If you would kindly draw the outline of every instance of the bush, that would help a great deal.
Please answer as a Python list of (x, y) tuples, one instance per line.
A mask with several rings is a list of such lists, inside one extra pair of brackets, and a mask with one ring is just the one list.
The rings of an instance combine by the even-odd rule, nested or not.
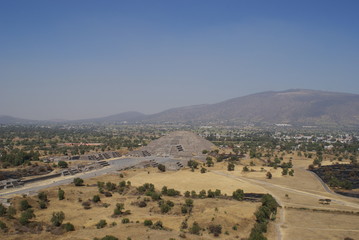
[(211, 224), (209, 227), (209, 232), (213, 234), (217, 237), (218, 236), (222, 233), (222, 226), (220, 225), (215, 225)]
[(196, 222), (195, 221), (192, 225), (192, 226), (189, 230), (190, 233), (192, 234), (199, 235), (201, 230), (201, 229), (198, 223)]
[(244, 198), (244, 191), (242, 189), (238, 189), (232, 193), (232, 194), (233, 199), (240, 201), (242, 201)]
[(98, 195), (94, 195), (92, 201), (96, 203), (100, 201), (101, 201), (100, 196)]
[(0, 220), (0, 229), (4, 231), (7, 231), (7, 225), (3, 222)]
[(62, 168), (67, 168), (68, 167), (68, 163), (64, 161), (59, 161), (58, 164), (59, 167)]
[(147, 203), (144, 201), (140, 201), (138, 205), (140, 208), (143, 208), (147, 206)]
[(47, 202), (48, 201), (47, 196), (48, 195), (44, 192), (40, 192), (39, 194), (38, 192), (38, 198), (42, 201)]
[(114, 191), (116, 188), (116, 184), (111, 182), (107, 182), (106, 185), (106, 189), (109, 191)]
[(271, 172), (267, 172), (266, 177), (268, 178), (266, 179), (271, 179), (272, 177), (272, 176)]
[(152, 220), (144, 220), (144, 226), (152, 226), (153, 224)]
[(122, 203), (118, 203), (117, 202), (116, 207), (114, 210), (114, 215), (119, 215), (123, 214), (122, 210), (124, 210), (124, 204)]
[(60, 187), (58, 190), (58, 198), (59, 200), (63, 200), (65, 198), (65, 194), (64, 189), (63, 191)]
[(160, 230), (164, 228), (163, 225), (162, 221), (157, 221), (153, 224), (152, 229)]
[(40, 201), (39, 204), (40, 209), (46, 209), (47, 207), (47, 206), (46, 202), (42, 201)]
[(160, 165), (159, 163), (158, 168), (161, 172), (165, 172), (166, 170), (166, 169), (165, 165), (161, 164)]
[(123, 218), (122, 221), (123, 224), (126, 224), (130, 222), (131, 221), (127, 218)]
[(202, 174), (207, 172), (207, 169), (202, 167), (200, 172), (202, 173)]
[(104, 228), (107, 224), (106, 220), (100, 220), (96, 225), (97, 229)]
[(189, 207), (193, 207), (193, 200), (191, 199), (186, 199), (185, 201), (185, 205)]
[(167, 196), (179, 196), (180, 194), (180, 192), (174, 189), (168, 189), (167, 192)]
[(10, 206), (9, 207), (7, 210), (7, 214), (6, 212), (7, 217), (12, 218), (16, 215), (16, 209), (14, 207)]
[(234, 171), (235, 167), (236, 166), (232, 163), (228, 163), (227, 170), (230, 171)]
[(198, 162), (197, 162), (193, 160), (189, 160), (187, 164), (190, 168), (197, 169), (198, 165)]
[(198, 196), (200, 197), (198, 198), (205, 198), (206, 196), (206, 191), (204, 190), (202, 190), (200, 191)]
[(161, 199), (161, 194), (156, 192), (152, 192), (151, 195), (150, 195), (153, 201), (157, 201)]
[(6, 213), (6, 207), (4, 206), (0, 203), (0, 216), (4, 216)]
[(21, 214), (19, 221), (22, 225), (25, 225), (29, 223), (29, 219), (31, 219), (35, 217), (35, 214), (33, 213), (33, 209), (28, 209), (23, 212)]
[(86, 201), (82, 203), (82, 206), (85, 208), (83, 209), (89, 210), (87, 209), (91, 209), (91, 205), (90, 201)]
[(65, 218), (65, 214), (61, 211), (59, 212), (53, 212), (52, 215), (51, 221), (54, 227), (55, 226), (57, 227), (60, 226)]
[(63, 228), (64, 228), (66, 232), (73, 231), (75, 230), (74, 225), (68, 222), (68, 223), (63, 224)]
[(100, 239), (102, 240), (118, 240), (118, 238), (111, 235), (107, 235), (104, 237)]
[(20, 203), (20, 210), (23, 211), (27, 210), (27, 209), (31, 208), (31, 207), (27, 200), (22, 200)]
[(74, 178), (73, 182), (75, 186), (83, 186), (84, 180), (80, 178)]

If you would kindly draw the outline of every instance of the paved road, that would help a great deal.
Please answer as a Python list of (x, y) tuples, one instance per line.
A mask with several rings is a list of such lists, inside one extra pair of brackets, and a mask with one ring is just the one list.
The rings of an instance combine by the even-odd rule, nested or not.
[(67, 184), (72, 183), (74, 178), (79, 177), (86, 179), (102, 175), (107, 174), (128, 168), (133, 167), (137, 165), (150, 160), (154, 160), (158, 163), (164, 163), (162, 164), (178, 162), (177, 161), (169, 158), (147, 157), (140, 157), (136, 158), (130, 158), (116, 159), (108, 161), (110, 166), (105, 167), (100, 169), (89, 171), (90, 172), (81, 173), (70, 176), (55, 178), (34, 183), (26, 185), (22, 187), (12, 189), (0, 190), (0, 198), (5, 199), (9, 198), (10, 195), (19, 194), (30, 194), (28, 195), (36, 194), (40, 190), (45, 188), (63, 185)]

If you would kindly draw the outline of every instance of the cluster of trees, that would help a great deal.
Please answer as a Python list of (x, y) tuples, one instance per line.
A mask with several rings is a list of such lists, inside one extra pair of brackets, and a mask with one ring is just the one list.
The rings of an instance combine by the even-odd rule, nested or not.
[[(0, 159), (4, 166), (2, 167), (13, 166), (17, 166), (25, 163), (28, 161), (37, 161), (40, 157), (56, 155), (78, 155), (88, 153), (92, 151), (114, 151), (123, 148), (131, 149), (147, 145), (148, 142), (159, 137), (165, 130), (156, 130), (150, 127), (144, 128), (140, 127), (136, 128), (129, 126), (112, 126), (88, 125), (70, 126), (50, 125), (45, 127), (41, 126), (2, 126), (0, 129)], [(103, 144), (99, 146), (89, 145), (63, 145), (63, 143), (100, 143)]]
[(256, 212), (255, 211), (256, 222), (254, 226), (251, 231), (250, 235), (249, 240), (264, 240), (268, 239), (262, 234), (267, 232), (267, 224), (268, 224), (270, 220), (275, 220), (275, 218), (277, 211), (278, 206), (279, 206), (275, 199), (269, 194), (267, 194), (263, 196), (261, 200), (262, 204)]

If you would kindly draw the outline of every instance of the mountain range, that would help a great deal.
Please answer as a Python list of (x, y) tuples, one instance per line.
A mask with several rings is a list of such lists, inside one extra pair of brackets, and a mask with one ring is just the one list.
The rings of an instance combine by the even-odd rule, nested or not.
[[(74, 122), (114, 123), (118, 122), (139, 123), (189, 123), (196, 124), (215, 123), (238, 124), (242, 123), (265, 124), (280, 124), (305, 125), (332, 126), (359, 126), (359, 94), (329, 92), (312, 90), (295, 89), (293, 90), (263, 92), (240, 97), (213, 104), (207, 104), (190, 106), (170, 109), (159, 113), (146, 115), (138, 112), (127, 112), (100, 118), (78, 120), (69, 122)], [(13, 124), (36, 123), (37, 121), (15, 118), (8, 116), (0, 116), (0, 124)]]

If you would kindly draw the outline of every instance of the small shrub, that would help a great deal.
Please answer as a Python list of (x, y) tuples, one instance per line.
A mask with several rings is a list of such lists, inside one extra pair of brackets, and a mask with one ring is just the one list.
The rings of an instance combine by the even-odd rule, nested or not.
[(75, 231), (74, 225), (68, 222), (68, 223), (63, 224), (63, 228), (64, 228), (66, 232), (73, 231)]
[(83, 186), (84, 184), (84, 180), (80, 178), (74, 178), (73, 182), (75, 186)]
[(138, 205), (140, 208), (143, 208), (147, 206), (147, 203), (144, 201), (140, 201)]
[(201, 228), (197, 222), (194, 222), (192, 225), (192, 226), (189, 230), (190, 233), (192, 234), (199, 235), (201, 230)]
[(220, 225), (210, 225), (209, 228), (209, 232), (213, 234), (217, 237), (218, 236), (222, 233), (222, 226)]
[(94, 195), (92, 201), (96, 203), (100, 201), (101, 201), (100, 196), (98, 195)]
[(9, 207), (7, 210), (6, 215), (8, 218), (13, 218), (16, 214), (16, 209), (14, 207), (10, 206)]
[(91, 203), (88, 201), (86, 201), (82, 203), (82, 206), (85, 208), (83, 209), (87, 209), (85, 210), (91, 209)]
[(131, 221), (127, 218), (123, 218), (122, 221), (123, 224), (126, 224), (130, 222)]
[(58, 190), (58, 198), (59, 200), (63, 200), (65, 198), (65, 194), (64, 189), (63, 191), (60, 187)]
[(107, 224), (106, 220), (100, 220), (96, 225), (97, 229), (99, 229), (104, 228)]
[(162, 221), (157, 221), (153, 224), (152, 229), (154, 229), (159, 230), (164, 229)]
[(47, 202), (48, 201), (47, 196), (48, 195), (44, 192), (40, 192), (39, 194), (38, 192), (38, 196), (39, 200), (44, 201), (42, 202)]
[(232, 163), (228, 163), (227, 170), (230, 171), (234, 171), (235, 167), (236, 166)]
[(166, 170), (166, 169), (165, 165), (161, 164), (160, 165), (159, 163), (158, 168), (161, 172), (165, 172)]
[(0, 202), (0, 216), (4, 216), (5, 215), (7, 211), (5, 206), (3, 206)]
[(105, 197), (112, 197), (112, 194), (110, 192), (106, 192), (104, 193)]
[(100, 239), (102, 240), (120, 240), (118, 238), (111, 235), (107, 235), (104, 237)]
[(25, 210), (25, 211), (21, 213), (21, 215), (19, 219), (19, 222), (23, 225), (25, 225), (29, 223), (29, 219), (31, 219), (35, 217), (35, 214), (33, 213), (33, 209), (29, 209)]
[(62, 168), (67, 168), (68, 167), (68, 163), (64, 161), (59, 161), (58, 164), (59, 167)]
[(20, 210), (23, 211), (27, 210), (27, 209), (31, 208), (31, 207), (27, 200), (22, 200), (20, 203)]
[(152, 226), (153, 224), (152, 220), (144, 220), (144, 226)]
[(232, 193), (232, 194), (233, 199), (240, 201), (242, 201), (244, 198), (244, 191), (242, 189), (238, 189)]
[(7, 232), (7, 228), (8, 229), (6, 224), (0, 220), (0, 229), (5, 232), (6, 230)]
[(47, 206), (46, 202), (42, 201), (40, 201), (39, 204), (40, 209), (46, 209), (47, 207)]
[(61, 211), (59, 212), (53, 212), (52, 215), (51, 221), (54, 227), (55, 226), (57, 227), (60, 226), (65, 218), (65, 214)]

